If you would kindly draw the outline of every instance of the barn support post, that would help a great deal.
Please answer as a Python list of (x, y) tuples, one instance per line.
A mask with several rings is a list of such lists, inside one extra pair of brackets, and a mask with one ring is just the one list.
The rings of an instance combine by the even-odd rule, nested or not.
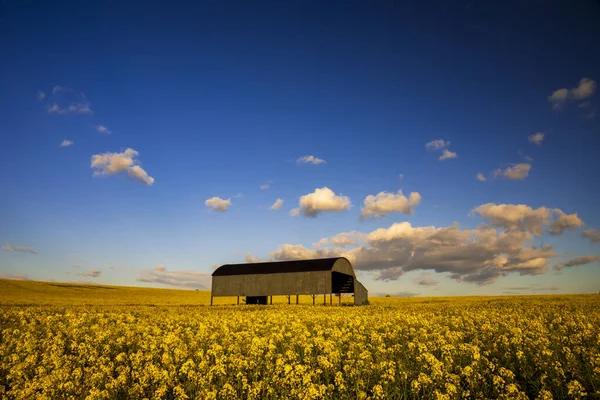
[(332, 293), (330, 293), (330, 306), (332, 306)]
[(273, 297), (271, 294), (270, 299), (270, 305), (274, 304), (273, 303)]
[(296, 305), (300, 304), (299, 303), (299, 295), (296, 295)]
[(237, 299), (237, 305), (241, 304), (240, 303), (240, 297), (238, 294)]
[(213, 297), (211, 293), (211, 299), (210, 304), (212, 307), (213, 303)]
[(315, 299), (316, 295), (311, 295), (312, 299), (313, 307), (315, 304)]
[(291, 295), (286, 295), (286, 296), (288, 300), (288, 305), (292, 304), (291, 303)]
[(326, 294), (324, 294), (324, 305), (326, 305)]
[(339, 304), (341, 307), (341, 303), (342, 293), (339, 293)]

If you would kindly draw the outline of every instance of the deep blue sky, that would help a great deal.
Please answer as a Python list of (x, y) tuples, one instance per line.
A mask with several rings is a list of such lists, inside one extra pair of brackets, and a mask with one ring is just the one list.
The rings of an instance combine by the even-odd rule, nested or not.
[[(579, 217), (585, 223), (558, 236), (541, 235), (525, 247), (551, 243), (562, 258), (549, 257), (547, 268), (529, 276), (509, 271), (487, 285), (457, 281), (447, 273), (436, 273), (425, 266), (389, 281), (375, 279), (384, 270), (368, 262), (358, 265), (366, 285), (372, 293), (462, 294), (547, 291), (558, 292), (596, 292), (600, 281), (597, 261), (555, 272), (553, 265), (581, 256), (598, 256), (600, 246), (580, 234), (587, 229), (600, 229), (598, 172), (600, 141), (599, 95), (594, 90), (579, 98), (572, 94), (556, 109), (548, 99), (558, 88), (576, 89), (582, 79), (600, 80), (600, 1), (441, 1), (437, 2), (349, 1), (247, 1), (155, 2), (9, 1), (0, 4), (0, 245), (0, 276), (27, 275), (30, 279), (89, 280), (110, 284), (162, 286), (166, 277), (150, 270), (162, 264), (176, 283), (185, 281), (182, 271), (211, 273), (213, 265), (243, 261), (248, 252), (263, 259), (286, 243), (310, 248), (318, 239), (353, 230), (368, 233), (405, 220), (417, 226), (446, 227), (457, 221), (462, 229), (474, 229), (485, 219), (468, 213), (486, 203), (556, 208)], [(422, 200), (411, 213), (391, 213), (385, 218), (359, 221), (365, 196), (399, 191), (420, 193)], [(138, 152), (139, 165), (155, 180), (151, 186), (127, 177), (125, 172), (94, 177), (91, 156), (125, 151), (128, 147)], [(288, 215), (302, 196), (324, 187), (349, 198), (353, 206), (346, 211), (320, 213), (316, 218)], [(527, 177), (515, 180), (492, 176), (492, 172), (519, 163), (532, 165)], [(437, 139), (448, 141), (457, 158), (439, 161), (441, 151), (427, 151), (424, 144)], [(232, 200), (226, 212), (211, 211), (204, 201), (213, 197)], [(310, 154), (327, 162), (297, 165), (297, 159)], [(88, 106), (92, 112), (67, 112), (72, 104)], [(527, 139), (537, 131), (545, 134), (539, 146)], [(281, 210), (268, 210), (277, 197), (285, 201)], [(7, 250), (16, 246), (34, 249), (37, 254)], [(439, 284), (417, 284), (425, 276)], [(96, 278), (76, 275), (101, 270)], [(474, 178), (477, 172), (488, 177), (485, 183)], [(58, 147), (64, 139), (74, 142), (70, 147)], [(108, 127), (110, 134), (98, 132), (98, 125)], [(48, 110), (55, 103), (64, 113)], [(408, 270), (399, 259), (394, 266)]]

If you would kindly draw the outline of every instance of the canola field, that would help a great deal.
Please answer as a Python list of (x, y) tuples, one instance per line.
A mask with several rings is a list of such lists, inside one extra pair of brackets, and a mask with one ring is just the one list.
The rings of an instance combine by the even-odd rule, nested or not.
[(280, 297), (274, 306), (217, 305), (210, 308), (208, 292), (71, 285), (0, 280), (0, 399), (423, 399), (485, 399), (489, 398), (534, 399), (600, 398), (600, 295), (436, 298), (372, 298), (369, 306), (289, 305)]

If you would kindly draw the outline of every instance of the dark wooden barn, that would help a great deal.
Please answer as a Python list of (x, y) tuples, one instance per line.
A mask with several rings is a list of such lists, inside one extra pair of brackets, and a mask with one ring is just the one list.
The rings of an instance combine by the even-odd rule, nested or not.
[(368, 299), (368, 291), (357, 279), (352, 265), (345, 257), (333, 258), (238, 264), (226, 264), (216, 269), (212, 275), (211, 305), (213, 297), (224, 296), (237, 296), (239, 301), (240, 296), (246, 297), (246, 304), (265, 304), (272, 301), (272, 296), (279, 295), (288, 296), (288, 302), (291, 302), (290, 297), (295, 294), (297, 304), (299, 295), (312, 295), (314, 304), (316, 296), (323, 295), (326, 302), (328, 294), (331, 305), (333, 295), (340, 295), (340, 303), (342, 294), (354, 294), (354, 305), (364, 305)]

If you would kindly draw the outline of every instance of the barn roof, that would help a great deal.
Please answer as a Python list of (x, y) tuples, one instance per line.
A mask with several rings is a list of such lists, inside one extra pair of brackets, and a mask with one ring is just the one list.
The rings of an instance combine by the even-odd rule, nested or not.
[(329, 258), (286, 261), (270, 262), (235, 264), (229, 264), (223, 265), (215, 270), (211, 276), (245, 275), (254, 274), (289, 273), (300, 272), (323, 271), (332, 270), (334, 264), (342, 257)]

